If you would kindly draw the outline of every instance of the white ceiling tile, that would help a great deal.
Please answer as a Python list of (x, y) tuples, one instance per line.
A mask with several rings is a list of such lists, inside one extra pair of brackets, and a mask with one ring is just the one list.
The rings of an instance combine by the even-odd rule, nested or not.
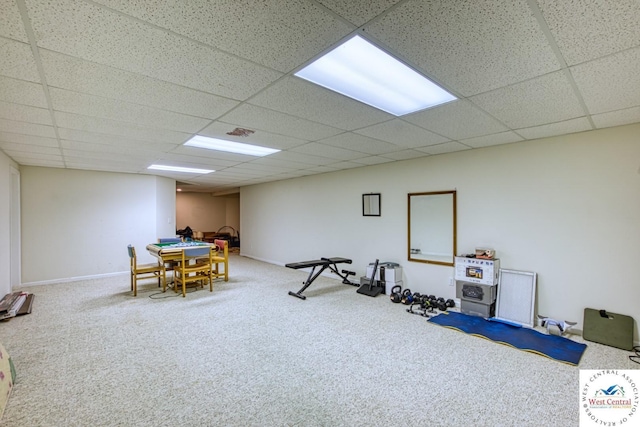
[(336, 160), (351, 160), (362, 157), (362, 153), (357, 152), (350, 150), (320, 143), (313, 142), (288, 150), (291, 152), (306, 154), (317, 156), (325, 157)]
[(640, 107), (633, 107), (631, 108), (591, 116), (597, 128), (601, 128), (624, 125), (633, 123), (640, 122)]
[(396, 161), (387, 157), (377, 156), (366, 156), (368, 157), (363, 157), (355, 160), (353, 161), (364, 165), (373, 165), (387, 163)]
[(534, 126), (555, 121), (565, 120), (586, 115), (565, 73), (561, 71), (542, 76), (531, 80), (472, 97), (471, 101), (513, 129)]
[(333, 172), (339, 170), (339, 169), (332, 167), (329, 165), (322, 165), (324, 166), (309, 167), (307, 170), (314, 173), (324, 173)]
[(119, 136), (98, 133), (94, 133), (86, 131), (64, 128), (59, 128), (58, 133), (61, 139), (69, 141), (84, 142), (94, 144), (112, 145), (114, 148), (132, 146), (152, 150), (164, 152), (169, 151), (179, 146), (178, 144), (154, 141), (147, 141), (130, 139)]
[(239, 182), (243, 185), (241, 186), (246, 186), (264, 183), (273, 181), (278, 180), (277, 175), (273, 175), (273, 176), (264, 177), (251, 179), (245, 181), (241, 181)]
[(26, 105), (44, 108), (48, 108), (48, 104), (44, 92), (42, 85), (34, 83), (1, 76), (0, 76), (0, 100)]
[(276, 134), (285, 135), (302, 140), (311, 141), (317, 140), (335, 135), (344, 131), (312, 121), (302, 119), (292, 115), (248, 104), (244, 104), (220, 118), (220, 121), (235, 124), (239, 127), (248, 128), (255, 130), (261, 130)]
[[(285, 2), (192, 0), (179, 2), (108, 0), (0, 0), (0, 146), (15, 154), (19, 164), (159, 175), (198, 183), (198, 191), (234, 191), (241, 186), (494, 145), (640, 121), (640, 3), (636, 0), (572, 0), (565, 2), (546, 0), (472, 2), (467, 0), (432, 1), (414, 0), (293, 0)], [(399, 118), (290, 75), (356, 32), (368, 37), (382, 48), (438, 81), (462, 99)], [(278, 154), (261, 158), (182, 146), (196, 132), (224, 138), (235, 126), (256, 131), (251, 137), (234, 140), (282, 149)], [(227, 174), (193, 175), (156, 173), (145, 168), (159, 162), (216, 169)], [(33, 50), (26, 34), (35, 35)], [(23, 19), (16, 5), (27, 12)]]
[(328, 158), (317, 156), (308, 155), (303, 153), (298, 153), (290, 151), (281, 151), (270, 156), (270, 159), (276, 160), (289, 161), (297, 163), (303, 163), (309, 165), (319, 166), (333, 163), (336, 160)]
[(44, 154), (61, 155), (61, 150), (57, 147), (53, 147), (37, 145), (17, 143), (13, 143), (5, 142), (0, 141), (0, 148), (6, 152), (21, 153), (37, 153)]
[(67, 150), (80, 151), (95, 153), (113, 153), (120, 154), (120, 158), (125, 157), (139, 157), (143, 156), (147, 158), (151, 158), (159, 156), (161, 154), (158, 150), (156, 145), (155, 149), (147, 146), (133, 145), (99, 144), (79, 141), (61, 140), (60, 146), (67, 152)]
[(329, 164), (337, 170), (343, 170), (348, 169), (359, 168), (365, 166), (361, 163), (358, 163), (354, 161), (341, 161)]
[(64, 160), (68, 168), (73, 169), (115, 172), (134, 173), (138, 173), (142, 170), (146, 170), (146, 165), (140, 162), (130, 162), (125, 159), (118, 160), (95, 159), (79, 157), (69, 157)]
[(41, 50), (41, 56), (48, 85), (54, 87), (125, 101), (135, 104), (144, 105), (164, 110), (206, 118), (214, 119), (239, 104), (236, 101), (142, 75), (91, 62), (46, 50)]
[(78, 130), (95, 132), (101, 134), (111, 135), (115, 137), (123, 137), (127, 139), (154, 141), (179, 144), (185, 142), (191, 134), (162, 129), (146, 128), (127, 123), (107, 119), (85, 116), (77, 114), (56, 111), (54, 114), (58, 127)]
[(12, 120), (48, 125), (52, 126), (53, 124), (51, 117), (50, 111), (47, 109), (0, 101), (0, 118)]
[(273, 158), (273, 154), (272, 156), (268, 156), (259, 158), (250, 162), (253, 163), (274, 167), (285, 168), (295, 170), (301, 169), (309, 167), (308, 163), (296, 162), (289, 159), (281, 159)]
[(241, 175), (230, 173), (225, 173), (225, 171), (216, 171), (210, 174), (197, 176), (189, 179), (190, 182), (201, 183), (210, 183), (214, 182), (220, 184), (225, 184), (236, 183), (244, 181), (256, 177), (254, 176)]
[(580, 65), (571, 68), (571, 72), (589, 110), (593, 114), (622, 109), (640, 105), (640, 48), (636, 48)]
[(398, 161), (412, 159), (429, 156), (431, 154), (420, 151), (411, 149), (385, 154), (383, 156), (390, 159)]
[(0, 132), (14, 133), (21, 134), (52, 138), (56, 138), (55, 132), (52, 126), (9, 120), (0, 118)]
[(4, 142), (20, 144), (36, 145), (44, 147), (59, 147), (58, 139), (38, 136), (15, 133), (0, 132), (0, 141)]
[[(389, 121), (364, 128), (355, 131), (356, 133), (368, 136), (379, 140), (383, 140), (395, 145), (396, 149), (400, 148), (410, 148), (436, 144), (444, 142), (448, 140), (448, 138), (433, 133), (400, 119), (394, 119)], [(380, 152), (371, 152), (375, 154), (380, 154)]]
[(471, 149), (465, 145), (455, 141), (450, 141), (452, 142), (447, 142), (422, 148), (417, 148), (416, 150), (425, 152), (432, 155), (435, 155), (467, 150)]
[(390, 114), (384, 112), (296, 77), (286, 77), (250, 100), (252, 104), (278, 111), (345, 130), (351, 130), (360, 128), (392, 118)]
[(111, 99), (54, 88), (50, 88), (50, 93), (54, 110), (59, 111), (130, 123), (145, 127), (153, 127), (157, 129), (165, 129), (193, 133), (207, 125), (210, 120), (157, 109), (149, 107)]
[[(314, 175), (315, 173), (309, 170), (298, 170), (300, 171), (288, 172), (280, 174), (279, 174), (275, 176), (276, 180), (284, 180), (298, 178), (311, 175)], [(334, 171), (335, 171), (339, 169), (334, 169)]]
[(514, 132), (510, 131), (489, 135), (482, 136), (473, 138), (465, 139), (458, 141), (465, 145), (469, 146), (473, 148), (479, 148), (502, 144), (511, 143), (524, 140), (523, 138)]
[(63, 160), (62, 155), (59, 150), (56, 154), (52, 153), (36, 152), (19, 151), (9, 150), (5, 150), (5, 153), (16, 161), (20, 164), (25, 164), (29, 165), (34, 161), (48, 161), (59, 162)]
[[(235, 178), (221, 176), (219, 172), (215, 172), (210, 174), (204, 175), (200, 175), (193, 178), (189, 178), (183, 177), (180, 182), (187, 182), (192, 185), (195, 185), (199, 187), (206, 186), (204, 187), (212, 188), (212, 184), (216, 185), (224, 185), (228, 187), (228, 184), (236, 183), (239, 181)], [(200, 190), (200, 188), (196, 188), (196, 190)]]
[(280, 166), (271, 166), (263, 164), (252, 162), (243, 163), (239, 164), (234, 168), (252, 170), (264, 174), (272, 174), (281, 173), (297, 169), (297, 168), (286, 167)]
[(637, 20), (640, 15), (640, 3), (636, 0), (573, 0), (569, 1), (547, 0), (537, 0), (545, 20), (567, 63), (573, 65), (640, 45), (640, 27)]
[[(184, 173), (164, 171), (153, 170), (149, 170), (145, 167), (140, 169), (139, 173), (144, 174), (161, 176), (180, 181), (192, 180), (197, 178), (201, 176), (209, 176), (216, 172), (211, 173), (207, 174), (202, 174)], [(182, 165), (177, 165), (175, 166), (197, 167), (196, 165), (188, 164)]]
[[(164, 30), (127, 17), (99, 6), (78, 0), (71, 0), (63, 2), (42, 2), (38, 0), (25, 0), (36, 36), (38, 45), (43, 48), (167, 81), (234, 99), (242, 100), (279, 78), (281, 73), (176, 35)], [(58, 25), (63, 21), (67, 25)]]
[(0, 37), (0, 58), (3, 58), (0, 62), (0, 75), (16, 78), (33, 82), (40, 82), (40, 77), (32, 53), (31, 48), (29, 44), (14, 41), (6, 39)]
[(283, 8), (274, 7), (271, 3), (258, 0), (248, 0), (240, 4), (233, 1), (218, 1), (213, 8), (208, 0), (191, 0), (189, 9), (176, 2), (100, 0), (98, 2), (198, 41), (211, 45), (272, 68), (287, 72), (328, 47), (356, 28), (312, 2), (301, 0), (289, 0)]
[(22, 24), (22, 19), (15, 0), (0, 0), (0, 37), (4, 37), (24, 42), (28, 42), (28, 40)]
[(40, 159), (23, 159), (19, 161), (17, 158), (13, 160), (17, 162), (24, 166), (44, 167), (57, 168), (65, 168), (65, 164), (62, 160)]
[(107, 161), (123, 163), (134, 163), (142, 165), (148, 165), (148, 155), (137, 153), (128, 153), (125, 157), (119, 152), (110, 152), (95, 148), (89, 151), (75, 149), (63, 148), (63, 154), (65, 158), (86, 159), (94, 159), (100, 161)]
[(373, 154), (381, 154), (396, 151), (404, 149), (403, 148), (385, 141), (380, 140), (353, 133), (347, 132), (339, 135), (319, 141), (323, 144), (339, 147), (362, 153)]
[(264, 171), (261, 171), (244, 168), (235, 167), (231, 167), (226, 169), (215, 171), (221, 176), (225, 176), (239, 178), (252, 178), (264, 175)]
[(298, 146), (306, 143), (306, 140), (299, 139), (258, 130), (250, 128), (256, 132), (245, 137), (236, 136), (227, 134), (235, 129), (242, 126), (225, 122), (217, 121), (208, 126), (198, 133), (200, 135), (248, 144), (257, 145), (271, 148), (282, 149), (286, 149)]
[(321, 4), (334, 11), (357, 26), (360, 26), (374, 18), (390, 7), (401, 1), (402, 0), (351, 0), (347, 2), (340, 0), (318, 0)]
[(446, 86), (455, 89), (457, 93), (467, 96), (484, 92), (521, 81), (559, 69), (559, 64), (543, 32), (539, 26), (526, 1), (494, 0), (490, 6), (485, 2), (461, 0), (433, 1), (407, 0), (365, 29), (379, 40), (384, 40), (385, 44), (399, 55), (401, 59), (406, 59)]
[[(443, 105), (422, 111), (405, 117), (406, 120), (421, 127), (454, 140), (462, 139), (505, 131), (508, 129), (489, 115), (466, 100), (456, 100)], [(434, 138), (429, 141), (425, 141), (425, 145), (432, 145), (436, 139)]]
[(517, 130), (517, 133), (521, 135), (526, 139), (535, 139), (559, 135), (591, 130), (592, 127), (588, 120), (584, 117), (573, 119), (562, 122), (521, 129)]
[(250, 161), (256, 158), (255, 156), (227, 152), (187, 146), (180, 146), (165, 154), (168, 156), (181, 156), (184, 158), (191, 157), (189, 158), (200, 159), (208, 161), (213, 160), (218, 161), (229, 162), (236, 164)]

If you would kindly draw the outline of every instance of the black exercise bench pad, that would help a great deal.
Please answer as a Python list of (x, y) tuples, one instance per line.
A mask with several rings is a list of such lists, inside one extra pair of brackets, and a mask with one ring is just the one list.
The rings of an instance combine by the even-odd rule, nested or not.
[(333, 258), (322, 258), (318, 260), (312, 260), (286, 264), (285, 267), (295, 269), (299, 269), (320, 266), (328, 266), (329, 264), (346, 263), (351, 264), (353, 260), (349, 259), (337, 257)]
[(355, 273), (350, 271), (342, 270), (342, 273), (338, 268), (336, 264), (343, 263), (351, 264), (353, 260), (339, 257), (335, 257), (331, 258), (323, 258), (316, 260), (305, 261), (286, 264), (285, 266), (289, 268), (295, 269), (312, 268), (307, 279), (303, 284), (303, 287), (297, 292), (290, 291), (289, 295), (305, 300), (307, 298), (302, 294), (324, 270), (328, 269), (342, 278), (342, 283), (354, 286), (359, 286), (358, 284), (352, 283), (349, 280), (348, 275), (355, 275)]

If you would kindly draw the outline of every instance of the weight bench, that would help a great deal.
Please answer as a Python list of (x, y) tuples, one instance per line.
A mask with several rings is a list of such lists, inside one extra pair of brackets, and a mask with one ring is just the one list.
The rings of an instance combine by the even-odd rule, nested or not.
[[(307, 279), (303, 284), (303, 287), (297, 292), (290, 291), (289, 295), (305, 300), (307, 296), (301, 295), (323, 271), (328, 268), (332, 272), (336, 274), (342, 279), (342, 283), (354, 286), (359, 286), (359, 284), (353, 283), (349, 280), (348, 276), (355, 275), (355, 272), (345, 270), (339, 271), (337, 264), (344, 263), (351, 264), (352, 260), (349, 259), (336, 257), (337, 258), (322, 258), (318, 260), (314, 260), (285, 264), (286, 267), (294, 269), (312, 268)], [(317, 272), (315, 270), (319, 268)]]

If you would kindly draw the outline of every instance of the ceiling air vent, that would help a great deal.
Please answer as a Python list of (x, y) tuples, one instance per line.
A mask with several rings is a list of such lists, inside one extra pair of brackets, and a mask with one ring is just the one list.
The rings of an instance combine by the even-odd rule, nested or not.
[(236, 128), (232, 131), (227, 133), (227, 135), (235, 136), (246, 137), (254, 133), (255, 133), (255, 131), (247, 129), (241, 128)]

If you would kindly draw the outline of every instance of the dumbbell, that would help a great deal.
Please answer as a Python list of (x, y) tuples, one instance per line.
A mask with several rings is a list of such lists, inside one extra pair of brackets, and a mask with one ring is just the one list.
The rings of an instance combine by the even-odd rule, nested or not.
[(421, 296), (421, 294), (416, 292), (416, 293), (407, 292), (405, 291), (403, 294), (404, 296), (406, 292), (406, 295), (402, 300), (402, 303), (406, 305), (410, 305), (417, 301)]
[(455, 303), (453, 299), (447, 299), (445, 302), (445, 299), (441, 297), (436, 300), (436, 304), (435, 304), (440, 311), (446, 311), (450, 307), (454, 307)]

